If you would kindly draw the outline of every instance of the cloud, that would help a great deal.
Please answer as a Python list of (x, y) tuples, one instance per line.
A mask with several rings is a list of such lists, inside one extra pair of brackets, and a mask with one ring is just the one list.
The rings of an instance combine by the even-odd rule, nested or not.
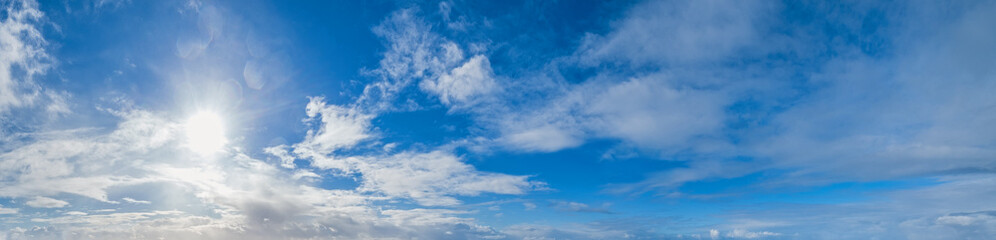
[(68, 202), (56, 199), (38, 196), (27, 202), (25, 204), (32, 207), (37, 208), (62, 208), (68, 206), (69, 204)]
[[(990, 198), (996, 194), (992, 187), (996, 182), (992, 175), (981, 174), (977, 175), (953, 176), (939, 179), (941, 183), (920, 187), (891, 190), (870, 190), (862, 195), (869, 197), (859, 201), (846, 201), (826, 203), (784, 203), (778, 202), (750, 207), (742, 207), (735, 211), (724, 213), (725, 224), (721, 224), (711, 227), (722, 230), (723, 236), (738, 237), (761, 236), (763, 232), (782, 233), (778, 237), (772, 236), (767, 238), (846, 239), (865, 239), (870, 238), (893, 239), (944, 239), (953, 237), (961, 239), (971, 239), (982, 238), (996, 232), (993, 224), (992, 209), (996, 209), (996, 204), (977, 200)], [(743, 229), (738, 235), (735, 229)], [(752, 231), (758, 235), (746, 234)]]
[[(725, 236), (730, 238), (743, 239), (748, 239), (767, 238), (774, 237), (783, 235), (780, 233), (770, 232), (766, 231), (754, 232), (748, 231), (741, 229), (734, 229), (726, 234)], [(712, 235), (712, 232), (709, 233)]]
[(149, 201), (140, 200), (136, 200), (131, 198), (125, 197), (126, 198), (122, 198), (122, 200), (129, 203), (142, 204), (151, 204), (151, 202)]
[(742, 1), (734, 2), (712, 1), (646, 1), (631, 8), (624, 19), (606, 36), (589, 35), (584, 44), (580, 48), (581, 55), (585, 62), (612, 61), (619, 61), (637, 64), (645, 64), (678, 65), (721, 60), (725, 57), (738, 52), (761, 38), (757, 30), (762, 27), (762, 17), (774, 9), (763, 1)]
[[(33, 1), (9, 1), (2, 5), (5, 18), (0, 21), (0, 49), (0, 85), (0, 112), (6, 111), (11, 107), (15, 107), (33, 104), (39, 93), (38, 87), (32, 80), (33, 76), (44, 72), (48, 67), (48, 56), (44, 49), (46, 42), (40, 31), (35, 25), (43, 16), (42, 12), (37, 9), (37, 3)], [(16, 75), (16, 69), (22, 70), (24, 74)]]
[(612, 212), (605, 208), (592, 207), (586, 204), (582, 203), (566, 201), (552, 201), (552, 206), (559, 211), (578, 212), (597, 213), (612, 214)]
[[(559, 126), (555, 123), (538, 126), (531, 126), (510, 128), (507, 134), (500, 139), (500, 142), (515, 149), (519, 149), (528, 151), (547, 152), (551, 152), (580, 145), (584, 142), (580, 139), (583, 134), (579, 130), (566, 127)], [(525, 128), (518, 130), (515, 128)]]
[[(11, 115), (13, 110), (24, 107), (34, 107), (40, 105), (43, 110), (36, 113), (46, 113), (50, 116), (58, 116), (70, 113), (67, 101), (70, 96), (67, 92), (48, 90), (34, 79), (47, 73), (56, 60), (49, 55), (47, 51), (48, 42), (42, 34), (41, 26), (48, 24), (43, 13), (38, 10), (38, 3), (32, 0), (17, 0), (0, 3), (0, 12), (5, 17), (0, 20), (0, 116), (6, 117)], [(17, 111), (16, 115), (39, 115), (31, 111)], [(21, 122), (27, 120), (14, 120), (13, 124), (28, 124)], [(1, 130), (0, 134), (6, 134)]]
[(434, 151), (427, 153), (401, 153), (384, 157), (368, 157), (355, 159), (362, 161), (356, 163), (358, 172), (362, 175), (361, 190), (381, 192), (389, 196), (408, 197), (423, 205), (430, 206), (459, 204), (459, 201), (448, 195), (474, 196), (484, 193), (511, 194), (523, 194), (530, 190), (542, 186), (542, 183), (529, 181), (527, 176), (518, 176), (476, 171), (473, 166), (464, 163), (457, 157), (449, 153), (441, 151)]
[[(605, 185), (608, 193), (662, 192), (654, 197), (688, 197), (684, 184), (741, 177), (760, 172), (765, 176), (746, 188), (815, 185), (929, 177), (930, 187), (880, 192), (876, 201), (761, 207), (715, 213), (725, 222), (691, 227), (689, 231), (715, 239), (800, 237), (817, 239), (866, 238), (982, 238), (993, 235), (993, 205), (977, 199), (991, 199), (994, 133), (992, 129), (993, 58), (992, 3), (963, 3), (942, 7), (912, 2), (895, 11), (870, 6), (813, 6), (817, 16), (800, 26), (774, 21), (784, 6), (769, 2), (650, 1), (636, 4), (604, 33), (588, 33), (573, 54), (537, 64), (536, 69), (510, 73), (499, 65), (514, 46), (459, 42), (460, 37), (433, 32), (434, 27), (413, 8), (394, 12), (371, 31), (384, 40), (386, 50), (376, 69), (363, 71), (374, 80), (354, 102), (342, 104), (312, 96), (305, 107), (307, 131), (299, 142), (278, 145), (261, 150), (276, 159), (256, 160), (254, 151), (233, 147), (212, 158), (198, 157), (181, 148), (180, 125), (169, 114), (130, 107), (123, 110), (99, 109), (116, 117), (114, 126), (23, 134), (4, 142), (0, 156), (0, 197), (31, 200), (0, 211), (11, 219), (3, 238), (56, 238), (82, 236), (101, 238), (268, 239), (278, 238), (577, 239), (664, 238), (660, 223), (632, 226), (632, 219), (551, 226), (521, 223), (500, 230), (478, 224), (462, 202), (491, 195), (521, 195), (546, 187), (533, 176), (492, 172), (477, 166), (454, 145), (532, 152), (555, 152), (599, 140), (664, 160), (678, 160), (677, 167), (650, 174), (637, 182)], [(198, 32), (176, 40), (175, 53), (185, 67), (179, 73), (190, 87), (177, 90), (183, 106), (222, 102), (220, 108), (242, 105), (241, 77), (250, 92), (267, 89), (284, 79), (280, 57), (252, 38), (230, 32), (245, 28), (223, 9), (192, 1)], [(4, 51), (0, 60), (0, 112), (46, 102), (45, 113), (70, 114), (70, 94), (43, 88), (31, 78), (45, 73), (50, 63), (38, 26), (44, 19), (33, 1), (4, 4), (10, 17), (2, 20), (0, 39)], [(474, 122), (466, 139), (438, 147), (378, 142), (384, 138), (376, 120), (386, 112), (417, 109), (423, 96)], [(453, 2), (442, 2), (438, 9), (450, 30), (465, 32), (467, 24)], [(551, 206), (558, 211), (609, 213), (608, 204), (599, 207), (572, 201), (552, 201)], [(62, 207), (53, 213), (18, 215), (25, 207)], [(886, 20), (868, 23), (854, 16), (872, 16), (880, 10)], [(121, 206), (115, 211), (84, 210)], [(875, 42), (878, 35), (888, 35), (879, 46)], [(237, 79), (222, 83), (201, 79)], [(110, 198), (136, 204), (119, 205)], [(933, 10), (946, 9), (939, 19)]]
[(713, 134), (722, 127), (723, 106), (730, 101), (721, 96), (721, 92), (683, 87), (670, 83), (662, 76), (643, 77), (608, 86), (606, 91), (597, 95), (592, 102), (585, 103), (585, 110), (595, 118), (591, 127), (597, 134), (628, 140), (640, 146), (658, 149), (667, 149), (684, 148), (688, 141), (693, 141), (698, 136)]
[(428, 80), (422, 81), (420, 86), (425, 90), (435, 94), (439, 97), (441, 102), (448, 105), (457, 105), (472, 100), (473, 97), (494, 91), (496, 87), (489, 61), (486, 56), (478, 55), (473, 57), (461, 66), (456, 68), (452, 69), (450, 73), (442, 75), (436, 80)]
[[(384, 52), (378, 68), (369, 72), (381, 79), (367, 85), (357, 103), (374, 111), (398, 109), (398, 106), (393, 106), (395, 95), (417, 82), (421, 90), (438, 98), (441, 103), (454, 109), (465, 109), (489, 100), (491, 95), (501, 90), (501, 86), (495, 78), (488, 55), (480, 54), (486, 50), (472, 43), (459, 44), (434, 32), (429, 24), (423, 18), (419, 17), (417, 9), (403, 9), (394, 12), (380, 24), (372, 29), (376, 35), (386, 40), (388, 50)], [(472, 58), (466, 59), (467, 54), (461, 45), (471, 49)], [(449, 9), (449, 3), (441, 2), (440, 9)]]
[(393, 103), (398, 93), (419, 79), (433, 79), (445, 73), (449, 67), (454, 66), (464, 59), (464, 52), (454, 43), (444, 39), (431, 31), (430, 26), (415, 14), (419, 11), (412, 9), (402, 9), (394, 12), (378, 25), (372, 29), (373, 33), (386, 40), (388, 50), (384, 52), (378, 68), (369, 72), (381, 79), (366, 85), (357, 103), (373, 110), (382, 111), (396, 109)]
[(164, 120), (148, 112), (134, 111), (119, 113), (122, 120), (114, 131), (104, 135), (87, 136), (90, 132), (70, 132), (31, 142), (11, 151), (0, 154), (0, 175), (11, 184), (0, 188), (0, 196), (17, 197), (51, 196), (61, 193), (69, 193), (87, 197), (102, 201), (108, 201), (106, 189), (115, 185), (134, 184), (145, 180), (127, 176), (116, 176), (112, 171), (126, 171), (135, 169), (134, 163), (126, 160), (138, 156), (149, 156), (151, 150), (163, 147), (175, 140), (177, 124)]
[(0, 207), (0, 215), (15, 214), (19, 213), (19, 209), (13, 208), (3, 208), (1, 204)]
[[(962, 172), (991, 172), (994, 166), (989, 160), (996, 156), (996, 152), (984, 146), (996, 144), (996, 134), (983, 126), (991, 123), (996, 115), (984, 110), (996, 103), (988, 92), (996, 90), (988, 81), (996, 75), (967, 62), (996, 62), (996, 54), (966, 54), (967, 49), (981, 53), (996, 53), (996, 47), (981, 42), (996, 40), (996, 31), (982, 27), (981, 23), (993, 20), (990, 13), (996, 10), (996, 5), (989, 3), (974, 3), (956, 7), (957, 11), (945, 13), (944, 21), (922, 22), (933, 14), (933, 4), (911, 4), (903, 6), (917, 14), (910, 15), (888, 12), (895, 25), (880, 26), (896, 33), (890, 40), (895, 43), (887, 49), (894, 54), (881, 59), (864, 53), (827, 61), (822, 73), (813, 79), (824, 85), (801, 99), (800, 103), (771, 119), (772, 128), (780, 129), (777, 135), (765, 140), (764, 146), (755, 146), (755, 155), (778, 160), (773, 167), (799, 169), (798, 175), (823, 175), (814, 180), (822, 181), (859, 180), (867, 181), (902, 178), (913, 176), (955, 174)], [(920, 37), (903, 34), (913, 32), (937, 37)]]
[(280, 161), (281, 166), (285, 168), (294, 168), (295, 166), (293, 162), (295, 160), (293, 156), (292, 157), (288, 151), (288, 146), (284, 145), (277, 145), (279, 146), (269, 147), (264, 149), (264, 152), (273, 156), (277, 157)]
[[(788, 6), (750, 1), (726, 4), (704, 1), (684, 2), (648, 2), (637, 5), (605, 35), (589, 35), (576, 54), (579, 64), (604, 73), (553, 92), (556, 97), (515, 117), (504, 117), (503, 143), (527, 151), (555, 151), (576, 146), (591, 138), (617, 139), (662, 159), (694, 159), (683, 168), (662, 171), (629, 188), (618, 188), (618, 192), (673, 191), (687, 182), (738, 177), (757, 172), (788, 172), (786, 181), (772, 180), (763, 184), (771, 186), (828, 184), (845, 181), (873, 181), (992, 171), (991, 159), (996, 153), (988, 148), (996, 140), (985, 126), (993, 117), (987, 109), (994, 104), (991, 94), (993, 73), (973, 63), (993, 61), (994, 47), (982, 43), (996, 34), (980, 24), (990, 21), (993, 4), (979, 2), (953, 5), (953, 12), (935, 12), (940, 7), (927, 3), (906, 3), (891, 8), (879, 5), (805, 6), (801, 9), (826, 16), (825, 20), (800, 23), (791, 18), (775, 19), (767, 17)], [(552, 143), (545, 147), (528, 137), (546, 128)], [(874, 34), (848, 41), (826, 40), (872, 30)], [(874, 11), (881, 11), (884, 20), (860, 18)], [(763, 63), (729, 63), (728, 59), (757, 59)], [(612, 73), (616, 66), (637, 68), (630, 73)], [(774, 56), (787, 56), (802, 65), (787, 64)], [(909, 15), (895, 9), (909, 9)], [(786, 44), (759, 44), (774, 41)], [(820, 27), (833, 28), (830, 33)]]
[(375, 192), (385, 194), (390, 197), (398, 197), (409, 198), (424, 206), (453, 205), (460, 203), (451, 195), (474, 196), (482, 193), (521, 194), (543, 184), (529, 181), (527, 176), (516, 176), (493, 173), (479, 172), (451, 153), (438, 150), (424, 153), (416, 152), (404, 152), (391, 155), (372, 155), (346, 156), (334, 154), (334, 150), (340, 147), (351, 146), (369, 137), (368, 129), (372, 116), (359, 113), (354, 109), (349, 109), (324, 103), (321, 98), (312, 98), (307, 110), (310, 119), (320, 118), (322, 124), (317, 132), (310, 130), (303, 142), (295, 144), (293, 152), (300, 158), (311, 160), (312, 166), (324, 169), (333, 169), (349, 174), (356, 173), (360, 179), (361, 191)]
[[(370, 121), (373, 116), (366, 114), (355, 108), (348, 108), (335, 105), (329, 105), (324, 102), (324, 98), (320, 97), (313, 97), (307, 105), (306, 110), (308, 121), (317, 121), (319, 125), (317, 131), (309, 130), (304, 141), (294, 145), (295, 153), (299, 155), (314, 157), (317, 156), (328, 155), (337, 150), (354, 146), (361, 141), (373, 136), (367, 131), (370, 126)], [(334, 164), (331, 162), (323, 161), (316, 164)]]
[[(19, 207), (62, 201), (65, 214), (12, 215), (13, 223), (0, 223), (6, 230), (0, 237), (6, 239), (57, 239), (63, 236), (85, 236), (105, 239), (146, 238), (218, 239), (333, 238), (359, 239), (372, 238), (468, 239), (501, 237), (501, 233), (466, 216), (474, 212), (441, 208), (411, 207), (410, 200), (421, 206), (452, 207), (462, 202), (457, 197), (487, 194), (522, 194), (544, 186), (528, 177), (480, 171), (450, 151), (405, 151), (388, 155), (363, 151), (379, 136), (371, 122), (381, 110), (360, 100), (352, 105), (328, 104), (322, 97), (313, 97), (305, 107), (307, 131), (300, 142), (263, 149), (263, 153), (275, 156), (279, 161), (265, 161), (251, 157), (247, 150), (231, 146), (212, 156), (200, 156), (183, 147), (182, 125), (175, 116), (130, 105), (121, 109), (98, 107), (98, 114), (115, 122), (106, 127), (48, 131), (44, 129), (15, 140), (0, 156), (0, 197), (36, 199)], [(230, 43), (232, 32), (241, 28), (225, 10), (199, 2), (180, 12), (196, 18), (198, 27), (191, 37), (182, 33), (176, 43), (175, 54), (183, 64), (182, 71), (164, 71), (164, 77), (176, 85), (180, 108), (203, 105), (207, 102), (220, 109), (227, 109), (243, 99), (232, 81), (201, 81), (205, 79), (228, 79), (242, 74), (250, 88), (259, 90), (271, 86), (272, 81), (258, 79), (256, 70), (246, 71), (240, 56), (234, 62), (224, 57), (238, 52), (224, 46), (244, 46)], [(410, 63), (411, 71), (433, 72), (434, 76), (450, 75), (451, 79), (484, 76), (474, 74), (490, 72), (487, 57), (464, 59), (462, 51), (452, 42), (439, 42), (444, 58), (424, 62), (406, 57), (421, 50), (399, 45), (398, 62)], [(327, 190), (321, 180), (334, 178), (344, 180), (355, 179), (359, 187)], [(467, 100), (484, 92), (450, 94), (453, 101)], [(444, 65), (439, 71), (419, 69), (437, 60)], [(293, 166), (295, 158), (312, 162), (309, 166)], [(398, 21), (399, 29), (421, 28)], [(411, 19), (402, 12), (394, 17), (403, 20)], [(417, 32), (407, 32), (416, 39), (424, 37)], [(263, 54), (252, 46), (246, 46), (255, 54)], [(384, 70), (385, 78), (391, 77), (390, 71)], [(115, 208), (111, 211), (85, 210)], [(109, 200), (118, 199), (130, 205)]]
[[(154, 113), (134, 110), (120, 113), (123, 117), (115, 130), (103, 134), (84, 131), (71, 131), (53, 139), (38, 140), (0, 156), (2, 166), (17, 166), (24, 159), (61, 165), (64, 171), (47, 173), (33, 172), (34, 167), (15, 167), (25, 172), (8, 171), (3, 179), (26, 179), (30, 182), (5, 182), (0, 194), (16, 197), (34, 194), (45, 194), (23, 204), (33, 207), (58, 207), (78, 209), (64, 201), (45, 197), (70, 193), (69, 198), (86, 197), (104, 201), (107, 206), (115, 206), (106, 197), (113, 194), (168, 194), (168, 198), (155, 202), (121, 198), (125, 202), (141, 204), (132, 209), (121, 209), (112, 212), (92, 211), (87, 214), (68, 214), (56, 217), (46, 217), (13, 215), (18, 219), (46, 226), (47, 230), (7, 231), (7, 238), (54, 238), (63, 234), (80, 234), (112, 238), (131, 236), (153, 237), (163, 234), (194, 239), (232, 238), (325, 237), (361, 238), (368, 237), (405, 237), (438, 238), (450, 232), (459, 238), (475, 238), (497, 234), (492, 229), (474, 224), (472, 219), (459, 217), (467, 212), (444, 209), (401, 208), (383, 209), (382, 201), (397, 198), (413, 198), (428, 205), (453, 204), (452, 195), (475, 195), (483, 193), (522, 194), (532, 186), (524, 177), (478, 172), (452, 155), (444, 153), (404, 153), (382, 159), (364, 156), (356, 171), (369, 175), (370, 180), (358, 189), (332, 190), (314, 187), (308, 182), (299, 182), (295, 172), (286, 171), (276, 163), (272, 165), (230, 149), (216, 159), (208, 159), (185, 151), (173, 126), (180, 125)], [(169, 211), (155, 211), (160, 207), (184, 209)], [(117, 175), (107, 175), (108, 168), (116, 171)], [(145, 191), (123, 191), (130, 188), (139, 188)], [(88, 164), (99, 160), (103, 165)], [(17, 210), (3, 208), (12, 214)]]

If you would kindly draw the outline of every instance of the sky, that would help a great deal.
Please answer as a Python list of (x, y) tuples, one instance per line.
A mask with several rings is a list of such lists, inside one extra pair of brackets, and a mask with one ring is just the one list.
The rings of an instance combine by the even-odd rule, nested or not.
[(579, 1), (399, 1), (0, 0), (0, 239), (986, 239), (996, 236), (996, 19), (995, 1)]

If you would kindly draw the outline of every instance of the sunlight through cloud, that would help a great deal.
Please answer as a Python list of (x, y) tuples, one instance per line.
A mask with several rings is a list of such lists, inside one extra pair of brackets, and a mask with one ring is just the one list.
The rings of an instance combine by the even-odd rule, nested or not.
[(202, 111), (195, 114), (188, 119), (185, 125), (185, 130), (187, 138), (186, 144), (190, 150), (201, 155), (208, 155), (219, 152), (227, 142), (225, 135), (224, 123), (219, 115), (213, 112)]

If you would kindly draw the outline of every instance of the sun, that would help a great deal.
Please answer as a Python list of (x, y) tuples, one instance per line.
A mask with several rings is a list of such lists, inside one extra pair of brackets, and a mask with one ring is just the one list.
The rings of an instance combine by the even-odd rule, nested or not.
[(202, 111), (195, 114), (188, 119), (185, 125), (185, 129), (187, 140), (186, 145), (194, 152), (203, 155), (210, 155), (221, 151), (227, 142), (225, 135), (225, 127), (221, 117), (217, 113), (206, 111)]

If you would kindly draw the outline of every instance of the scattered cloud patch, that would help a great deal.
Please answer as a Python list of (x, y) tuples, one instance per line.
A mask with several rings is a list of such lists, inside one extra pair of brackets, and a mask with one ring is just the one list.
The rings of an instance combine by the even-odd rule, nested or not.
[(62, 208), (68, 206), (69, 204), (68, 202), (56, 199), (45, 197), (38, 196), (24, 203), (27, 205), (36, 208)]

